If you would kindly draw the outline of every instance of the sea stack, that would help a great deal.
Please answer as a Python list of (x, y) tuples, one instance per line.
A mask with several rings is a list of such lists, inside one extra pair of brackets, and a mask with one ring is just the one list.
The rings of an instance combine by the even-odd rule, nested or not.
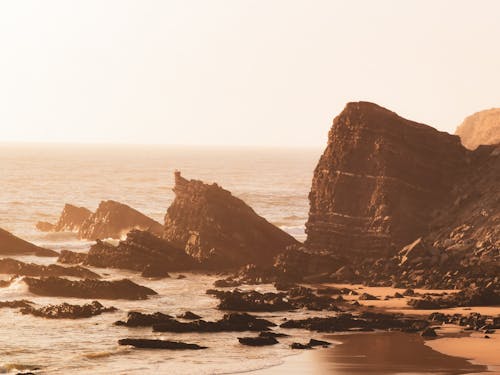
[(307, 238), (306, 245), (311, 249), (324, 250), (355, 258), (377, 258), (390, 255), (428, 231), (428, 225), (435, 209), (439, 208), (456, 180), (462, 174), (468, 163), (468, 151), (461, 145), (459, 137), (438, 131), (432, 127), (404, 119), (391, 111), (370, 102), (355, 102), (347, 104), (342, 113), (335, 118), (328, 137), (328, 144), (315, 170), (309, 199), (310, 205), (309, 219), (306, 225)]
[(226, 190), (216, 184), (206, 184), (198, 180), (186, 180), (178, 170), (175, 174), (175, 185), (173, 189), (176, 198), (168, 209), (165, 217), (164, 238), (183, 249), (199, 262), (216, 268), (238, 266), (250, 263), (261, 264), (272, 264), (273, 257), (280, 252), (284, 251), (287, 246), (298, 243), (294, 238), (256, 214), (252, 208)]

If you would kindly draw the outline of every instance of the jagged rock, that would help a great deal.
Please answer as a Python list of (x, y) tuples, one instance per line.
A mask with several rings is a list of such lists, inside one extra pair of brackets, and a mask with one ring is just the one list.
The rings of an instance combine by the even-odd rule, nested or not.
[(487, 110), (481, 111), (467, 117), (461, 125), (457, 128), (456, 133), (461, 139), (463, 145), (469, 149), (475, 149), (480, 145), (500, 144), (500, 108), (493, 108)]
[(201, 263), (215, 268), (240, 266), (248, 263), (261, 264), (271, 264), (273, 257), (288, 246), (297, 243), (295, 239), (256, 214), (253, 210), (240, 199), (233, 196), (215, 183), (210, 185), (197, 180), (187, 180), (181, 176), (180, 172), (176, 172), (174, 191), (176, 197), (172, 205), (168, 208), (165, 220), (164, 238), (184, 249)]
[(360, 295), (358, 299), (361, 300), (379, 300), (379, 298), (368, 293), (364, 293)]
[(103, 241), (98, 241), (90, 248), (85, 263), (96, 267), (102, 267), (126, 269), (143, 272), (145, 277), (166, 277), (169, 272), (176, 271), (191, 270), (196, 267), (195, 261), (181, 249), (175, 247), (168, 241), (157, 237), (151, 233), (146, 231), (132, 230), (127, 234), (127, 238), (115, 246)]
[(242, 344), (248, 346), (265, 346), (274, 345), (280, 343), (273, 337), (264, 337), (258, 336), (260, 337), (238, 337), (238, 341)]
[(18, 255), (32, 255), (48, 257), (53, 256), (58, 256), (57, 252), (37, 246), (19, 238), (10, 233), (5, 230), (0, 228), (0, 255), (9, 255), (13, 256)]
[(434, 328), (428, 327), (421, 333), (422, 338), (423, 337), (437, 337), (437, 335)]
[(329, 134), (328, 145), (315, 170), (310, 196), (310, 213), (306, 226), (307, 238), (306, 245), (312, 249), (327, 249), (335, 253), (361, 258), (386, 256), (417, 238), (427, 231), (432, 212), (436, 208), (441, 206), (444, 196), (448, 194), (453, 183), (466, 165), (467, 151), (461, 146), (459, 138), (436, 130), (428, 126), (407, 120), (371, 102), (348, 103), (342, 113), (336, 117)]
[(162, 225), (129, 206), (112, 200), (108, 200), (100, 203), (95, 213), (89, 216), (82, 224), (78, 233), (80, 239), (86, 239), (93, 240), (111, 238), (118, 239), (133, 229), (148, 231), (156, 235), (161, 236), (163, 229)]
[(160, 324), (171, 320), (173, 317), (169, 315), (158, 312), (151, 314), (147, 314), (139, 312), (132, 311), (128, 313), (126, 321), (118, 321), (114, 324), (119, 326), (136, 327), (141, 327), (152, 326), (155, 324)]
[(206, 349), (207, 347), (202, 346), (195, 344), (163, 340), (151, 339), (135, 339), (128, 338), (124, 339), (121, 339), (118, 341), (119, 345), (127, 345), (132, 346), (137, 348), (148, 349), (157, 349), (180, 350), (195, 350)]
[(91, 302), (93, 303), (81, 305), (72, 305), (67, 303), (63, 303), (59, 305), (50, 305), (39, 308), (36, 308), (32, 306), (26, 306), (21, 309), (21, 314), (29, 314), (38, 317), (42, 317), (52, 319), (79, 319), (86, 318), (102, 314), (108, 312), (113, 312), (117, 310), (115, 307), (105, 307), (97, 301)]
[(153, 331), (158, 332), (176, 332), (180, 333), (185, 332), (215, 332), (248, 331), (262, 331), (267, 330), (271, 327), (275, 326), (275, 324), (267, 320), (255, 317), (245, 313), (233, 313), (224, 315), (222, 319), (214, 322), (202, 320), (197, 320), (190, 322), (180, 322), (174, 319), (171, 319), (158, 324), (153, 324)]
[(28, 285), (29, 291), (35, 294), (43, 296), (74, 297), (78, 298), (99, 299), (116, 299), (139, 300), (145, 299), (149, 296), (157, 294), (154, 290), (137, 284), (127, 279), (108, 281), (88, 279), (78, 281), (74, 281), (57, 277), (43, 277), (39, 279), (30, 277), (26, 277), (22, 280)]
[(232, 291), (214, 291), (210, 294), (214, 294), (220, 301), (218, 308), (222, 310), (243, 311), (285, 311), (293, 309), (293, 305), (285, 300), (285, 293), (261, 293), (254, 291), (243, 292), (238, 290)]
[(304, 344), (298, 343), (292, 343), (291, 346), (292, 349), (311, 349), (317, 346), (327, 347), (332, 344), (330, 342), (320, 340), (310, 339), (309, 343)]
[(90, 210), (84, 207), (79, 207), (69, 204), (65, 204), (59, 219), (54, 227), (54, 231), (59, 232), (65, 231), (72, 232), (78, 232), (84, 223), (92, 214)]
[(8, 274), (24, 276), (69, 276), (73, 277), (95, 279), (100, 278), (99, 275), (83, 267), (78, 266), (70, 267), (65, 267), (55, 264), (51, 264), (46, 266), (32, 263), (26, 263), (10, 258), (0, 259), (0, 274)]
[(433, 298), (429, 296), (423, 299), (413, 299), (408, 301), (408, 304), (414, 308), (419, 309), (434, 309), (458, 307), (483, 306), (491, 306), (500, 305), (500, 290), (495, 288), (493, 285), (488, 288), (467, 288), (456, 293), (452, 293), (443, 297)]
[(77, 252), (72, 251), (68, 250), (61, 250), (58, 257), (57, 261), (64, 264), (77, 264), (86, 263), (88, 255), (87, 253)]

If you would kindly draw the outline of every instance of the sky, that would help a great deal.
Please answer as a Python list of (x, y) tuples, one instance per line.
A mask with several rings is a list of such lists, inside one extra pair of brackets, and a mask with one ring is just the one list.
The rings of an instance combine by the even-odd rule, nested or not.
[(0, 141), (177, 144), (181, 145), (324, 146), (333, 119), (349, 101), (368, 100), (390, 109), (404, 117), (431, 125), (441, 130), (453, 132), (466, 116), (483, 109), (500, 106), (500, 1), (391, 0), (349, 0), (343, 1), (297, 0), (135, 0), (12, 0), (0, 2)]

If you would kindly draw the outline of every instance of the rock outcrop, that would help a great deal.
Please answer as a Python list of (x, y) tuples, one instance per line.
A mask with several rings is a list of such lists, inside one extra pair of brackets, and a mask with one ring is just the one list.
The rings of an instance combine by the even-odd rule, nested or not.
[(148, 232), (136, 230), (132, 230), (127, 235), (126, 240), (120, 241), (118, 245), (114, 246), (105, 242), (98, 241), (91, 248), (84, 263), (85, 264), (97, 267), (116, 268), (126, 269), (143, 272), (145, 277), (164, 277), (168, 276), (168, 272), (191, 270), (196, 268), (196, 262), (181, 249), (174, 246), (169, 242), (163, 239), (159, 238)]
[(108, 200), (100, 203), (96, 212), (86, 219), (79, 230), (78, 234), (81, 239), (93, 240), (110, 238), (119, 239), (133, 229), (148, 231), (157, 235), (161, 235), (163, 231), (162, 225), (129, 206), (112, 200)]
[(210, 185), (197, 180), (187, 180), (181, 176), (180, 172), (176, 172), (174, 191), (176, 196), (165, 217), (164, 238), (170, 241), (177, 246), (183, 248), (190, 255), (207, 266), (219, 267), (235, 267), (250, 263), (260, 264), (267, 263), (272, 263), (272, 258), (288, 246), (297, 243), (295, 239), (256, 214), (252, 208), (226, 190), (214, 183)]
[(149, 296), (158, 294), (154, 290), (137, 284), (127, 279), (108, 281), (88, 279), (76, 281), (58, 277), (46, 277), (38, 278), (26, 277), (22, 280), (28, 285), (29, 291), (35, 294), (43, 296), (70, 297), (93, 299), (116, 299), (139, 300), (147, 299)]
[(108, 200), (100, 203), (95, 213), (83, 207), (78, 207), (70, 204), (66, 204), (57, 223), (53, 224), (46, 222), (38, 222), (36, 226), (38, 230), (46, 232), (52, 231), (59, 232), (77, 232), (80, 239), (94, 240), (110, 238), (115, 239), (120, 239), (131, 230), (134, 229), (149, 231), (161, 237), (163, 231), (163, 226), (159, 223), (127, 205), (112, 200)]
[(54, 264), (46, 265), (42, 265), (31, 263), (26, 263), (10, 258), (0, 259), (0, 274), (7, 274), (23, 276), (67, 276), (81, 278), (97, 279), (101, 276), (81, 266), (65, 267)]
[(306, 226), (307, 238), (306, 245), (312, 249), (327, 249), (332, 252), (361, 258), (387, 256), (429, 230), (429, 222), (435, 209), (439, 207), (457, 179), (463, 172), (469, 161), (467, 150), (460, 143), (459, 138), (436, 130), (426, 125), (407, 120), (384, 108), (368, 102), (348, 103), (342, 113), (335, 118), (328, 139), (328, 144), (315, 170), (310, 195), (310, 213)]
[(46, 249), (35, 245), (19, 238), (3, 229), (0, 228), (0, 254), (12, 256), (19, 255), (53, 256), (58, 256), (58, 253), (52, 250)]
[(41, 317), (51, 319), (81, 319), (99, 315), (108, 312), (113, 312), (117, 310), (115, 307), (105, 307), (97, 301), (93, 301), (89, 304), (79, 305), (74, 305), (66, 303), (63, 303), (59, 305), (49, 305), (38, 308), (31, 306), (26, 306), (21, 308), (21, 314), (29, 314), (37, 317)]
[(472, 150), (481, 145), (485, 145), (500, 144), (500, 108), (494, 108), (478, 112), (466, 118), (462, 124), (457, 128), (456, 133), (461, 139), (463, 145), (467, 148)]

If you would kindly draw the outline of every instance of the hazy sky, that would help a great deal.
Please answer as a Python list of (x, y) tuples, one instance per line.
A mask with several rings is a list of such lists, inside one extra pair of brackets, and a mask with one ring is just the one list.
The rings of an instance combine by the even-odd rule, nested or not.
[(386, 1), (200, 0), (130, 1), (120, 0), (42, 1), (6, 0), (0, 3), (0, 141), (57, 141), (232, 145), (324, 146), (332, 119), (348, 101), (369, 100), (393, 110), (403, 116), (452, 132), (464, 117), (476, 111), (500, 105), (500, 1)]

